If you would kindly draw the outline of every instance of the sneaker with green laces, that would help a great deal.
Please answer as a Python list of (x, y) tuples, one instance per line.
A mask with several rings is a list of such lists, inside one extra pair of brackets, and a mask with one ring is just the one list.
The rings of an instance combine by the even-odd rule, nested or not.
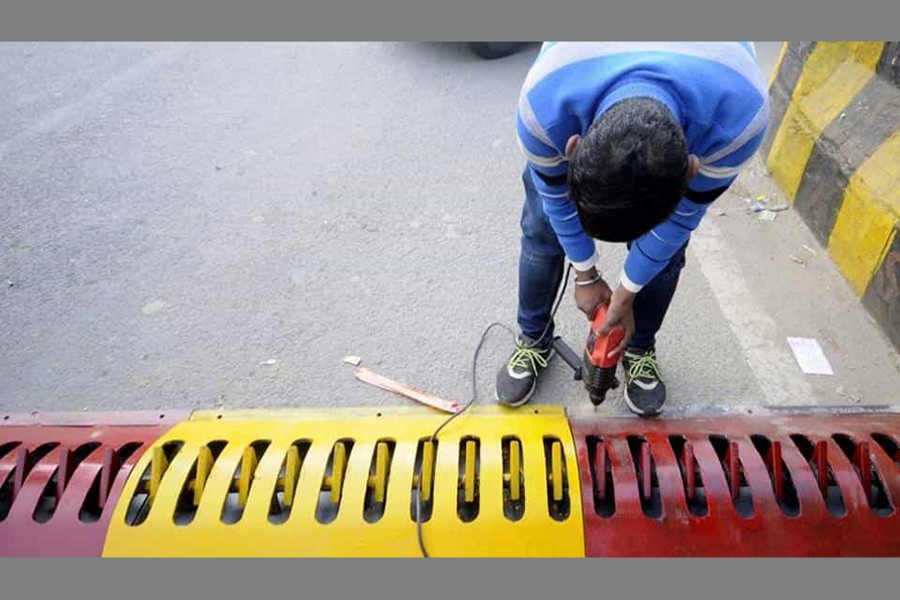
[(656, 360), (655, 349), (645, 350), (627, 349), (622, 360), (625, 377), (625, 384), (624, 399), (629, 409), (634, 413), (640, 416), (654, 416), (660, 413), (666, 398), (666, 388), (660, 374), (659, 367)]
[(496, 384), (496, 398), (500, 404), (510, 407), (518, 407), (526, 404), (533, 394), (535, 389), (538, 375), (547, 368), (554, 353), (553, 347), (532, 347), (530, 342), (522, 338), (517, 338), (517, 350), (511, 355), (506, 365), (498, 372)]

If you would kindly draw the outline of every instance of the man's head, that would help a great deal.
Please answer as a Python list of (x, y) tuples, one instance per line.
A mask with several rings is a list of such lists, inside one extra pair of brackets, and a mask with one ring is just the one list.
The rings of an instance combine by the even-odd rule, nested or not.
[(683, 131), (673, 114), (659, 101), (648, 98), (634, 98), (617, 102), (594, 122), (584, 137), (573, 136), (567, 145), (569, 196), (575, 202), (583, 228), (591, 237), (610, 242), (622, 242), (636, 239), (667, 218), (675, 208), (685, 191), (687, 182), (696, 175), (698, 164), (697, 158), (689, 154)]

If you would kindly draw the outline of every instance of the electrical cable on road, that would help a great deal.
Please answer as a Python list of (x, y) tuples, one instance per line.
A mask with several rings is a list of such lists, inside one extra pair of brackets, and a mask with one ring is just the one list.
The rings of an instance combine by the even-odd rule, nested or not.
[[(473, 356), (471, 367), (471, 398), (461, 409), (444, 420), (435, 430), (429, 440), (431, 444), (436, 444), (438, 434), (454, 420), (476, 404), (478, 396), (477, 387), (477, 363), (479, 355), (490, 331), (496, 327), (506, 330), (515, 340), (516, 334), (512, 329), (503, 323), (491, 322), (483, 331)], [(416, 499), (416, 527), (418, 544), (423, 557), (428, 558), (430, 557), (423, 539), (423, 523), (421, 519), (422, 501), (422, 487), (423, 473), (419, 472), (417, 480)], [(548, 332), (563, 298), (567, 287), (569, 275), (573, 266), (569, 264), (563, 277), (563, 284), (551, 312), (550, 317), (541, 335), (535, 340), (524, 346), (531, 348), (538, 344)], [(424, 470), (424, 459), (420, 469)], [(435, 454), (435, 465), (437, 459)]]

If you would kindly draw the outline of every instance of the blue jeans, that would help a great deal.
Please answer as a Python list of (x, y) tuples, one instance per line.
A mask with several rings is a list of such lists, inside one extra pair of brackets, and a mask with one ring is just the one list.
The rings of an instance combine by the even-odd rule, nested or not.
[[(538, 339), (549, 322), (553, 304), (559, 289), (565, 268), (565, 254), (551, 225), (542, 208), (542, 202), (526, 169), (522, 176), (525, 192), (525, 200), (521, 218), (522, 239), (519, 266), (519, 295), (517, 320), (521, 335), (528, 340), (544, 345), (552, 340), (554, 327), (552, 323), (542, 339)], [(654, 347), (656, 334), (660, 328), (675, 292), (685, 260), (686, 244), (677, 251), (663, 271), (642, 289), (635, 298), (634, 309), (636, 329), (629, 346), (635, 349), (649, 349)]]

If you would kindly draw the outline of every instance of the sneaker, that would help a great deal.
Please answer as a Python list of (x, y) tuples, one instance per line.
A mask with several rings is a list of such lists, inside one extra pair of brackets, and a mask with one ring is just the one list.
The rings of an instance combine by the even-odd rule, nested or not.
[(517, 349), (510, 357), (507, 364), (498, 372), (496, 384), (496, 399), (500, 404), (510, 407), (519, 407), (528, 402), (535, 389), (538, 375), (546, 369), (554, 353), (552, 347), (543, 348), (535, 347), (529, 347), (529, 342), (521, 338), (517, 338)]
[(629, 409), (634, 413), (640, 416), (653, 416), (660, 413), (666, 398), (666, 388), (660, 374), (654, 349), (644, 350), (633, 350), (629, 349), (624, 354), (622, 361), (625, 377), (625, 384), (624, 399)]

